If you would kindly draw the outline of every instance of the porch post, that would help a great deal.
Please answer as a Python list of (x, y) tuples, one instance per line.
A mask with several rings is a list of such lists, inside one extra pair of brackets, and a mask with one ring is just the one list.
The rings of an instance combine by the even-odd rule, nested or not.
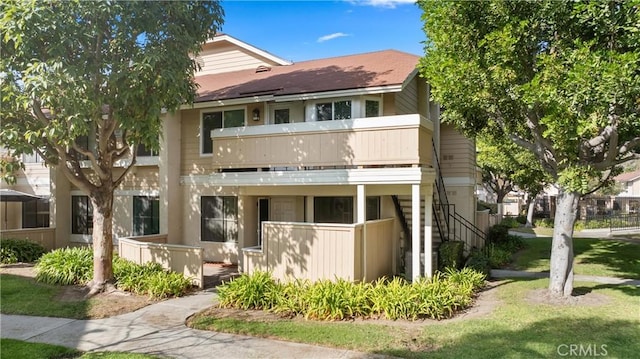
[(424, 195), (425, 205), (425, 213), (424, 236), (425, 274), (424, 272), (425, 277), (431, 277), (433, 273), (432, 240), (432, 195), (431, 191), (425, 191)]
[(414, 282), (420, 277), (420, 222), (421, 218), (420, 213), (420, 184), (413, 184), (412, 187), (412, 258), (412, 281)]
[(357, 187), (357, 194), (356, 198), (357, 204), (357, 223), (363, 224), (362, 235), (362, 246), (363, 250), (362, 261), (362, 280), (367, 280), (367, 252), (366, 229), (366, 225), (364, 224), (366, 220), (366, 190), (364, 184), (358, 184)]
[(366, 198), (365, 185), (361, 184), (357, 185), (357, 223), (364, 223), (366, 220)]

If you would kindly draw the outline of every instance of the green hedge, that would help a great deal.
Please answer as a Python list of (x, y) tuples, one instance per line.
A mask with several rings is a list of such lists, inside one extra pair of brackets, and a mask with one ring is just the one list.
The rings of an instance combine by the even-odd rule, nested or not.
[(355, 283), (341, 279), (333, 281), (321, 280), (313, 283), (302, 280), (284, 283), (274, 280), (269, 273), (258, 271), (250, 275), (242, 275), (218, 287), (220, 306), (243, 309), (261, 309), (292, 316), (301, 315), (308, 319), (321, 320), (341, 320), (355, 318), (383, 317), (390, 319), (414, 319), (425, 318), (439, 319), (451, 317), (454, 313), (467, 307), (471, 304), (476, 291), (484, 285), (485, 275), (469, 268), (461, 270), (448, 269), (443, 273), (437, 273), (430, 279), (421, 279), (414, 283), (409, 283), (397, 277), (390, 280), (383, 278), (374, 283)]
[(42, 245), (22, 239), (2, 239), (0, 242), (0, 263), (4, 264), (21, 263), (29, 263), (36, 262), (42, 255), (46, 253), (46, 249)]

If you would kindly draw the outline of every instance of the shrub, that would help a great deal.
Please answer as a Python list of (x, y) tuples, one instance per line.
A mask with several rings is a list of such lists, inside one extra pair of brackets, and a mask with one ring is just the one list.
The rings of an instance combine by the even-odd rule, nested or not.
[(150, 298), (159, 299), (173, 296), (178, 297), (187, 293), (191, 287), (191, 282), (180, 273), (173, 272), (163, 269), (159, 263), (150, 262), (140, 265), (128, 260), (116, 257), (114, 259), (114, 277), (116, 280), (116, 285), (119, 289), (142, 295), (148, 295)]
[(549, 218), (542, 218), (544, 219), (539, 219), (534, 221), (534, 225), (535, 227), (546, 228), (553, 228), (554, 224), (554, 220)]
[(44, 283), (61, 285), (84, 284), (88, 283), (91, 279), (93, 271), (93, 254), (91, 249), (86, 247), (57, 249), (42, 256), (35, 267), (36, 275), (36, 280)]
[(438, 264), (440, 269), (449, 268), (461, 268), (463, 264), (463, 260), (464, 242), (460, 241), (446, 241), (441, 243), (438, 249), (439, 258), (438, 259)]
[(4, 239), (0, 241), (0, 263), (4, 264), (19, 263), (17, 262), (28, 263), (36, 262), (40, 257), (46, 253), (46, 249), (40, 244), (20, 239)]
[(527, 217), (524, 215), (519, 215), (516, 217), (516, 221), (520, 224), (523, 225), (527, 223)]
[(218, 287), (218, 293), (221, 307), (231, 307), (243, 309), (270, 309), (278, 299), (278, 293), (281, 289), (279, 284), (272, 278), (269, 272), (256, 271), (250, 275), (243, 275), (233, 279), (229, 282)]
[(501, 220), (500, 225), (504, 226), (508, 228), (516, 228), (520, 227), (520, 223), (518, 221), (515, 217), (506, 217)]
[(498, 245), (491, 243), (486, 246), (485, 250), (487, 254), (487, 259), (488, 257), (490, 268), (500, 268), (507, 264), (511, 262), (511, 253)]
[(296, 281), (282, 284), (272, 279), (269, 273), (261, 272), (241, 276), (219, 287), (220, 306), (244, 309), (261, 309), (290, 314), (302, 314), (306, 319), (327, 320), (339, 320), (357, 317), (383, 316), (389, 319), (406, 319), (429, 318), (439, 319), (451, 316), (455, 311), (464, 308), (470, 304), (476, 290), (484, 285), (485, 275), (467, 267), (461, 271), (449, 268), (444, 275), (437, 273), (430, 279), (423, 279), (411, 284), (400, 278), (388, 280), (383, 278), (373, 283), (354, 283), (341, 279), (333, 281), (323, 280), (313, 283), (306, 281)]
[(489, 228), (487, 235), (487, 242), (490, 243), (498, 244), (506, 241), (507, 239), (509, 227), (502, 224), (498, 224)]
[(149, 295), (149, 297), (159, 299), (173, 296), (178, 297), (182, 296), (188, 292), (192, 285), (190, 280), (180, 273), (162, 270), (162, 271), (154, 273), (145, 279), (146, 289), (145, 294)]
[(478, 272), (486, 275), (490, 274), (491, 267), (489, 258), (485, 251), (475, 249), (469, 255), (465, 264), (465, 267), (470, 268)]

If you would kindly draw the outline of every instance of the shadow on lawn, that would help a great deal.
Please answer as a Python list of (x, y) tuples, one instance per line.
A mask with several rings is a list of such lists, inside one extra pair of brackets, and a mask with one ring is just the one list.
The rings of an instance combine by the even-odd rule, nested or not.
[[(621, 278), (640, 279), (640, 245), (611, 239), (574, 238), (574, 246), (575, 264), (590, 264), (599, 265), (613, 272), (618, 273), (614, 276)], [(528, 247), (515, 254), (514, 258), (518, 258), (518, 270), (527, 270), (527, 268), (538, 268), (541, 266), (546, 266), (548, 272), (548, 262), (550, 257), (551, 245), (551, 237), (541, 237), (533, 239), (527, 239)]]
[[(588, 350), (587, 346), (591, 346), (591, 356), (632, 357), (640, 351), (640, 344), (637, 340), (638, 332), (638, 320), (612, 320), (597, 318), (553, 318), (555, 319), (542, 320), (514, 329), (485, 329), (481, 326), (476, 326), (468, 333), (457, 337), (438, 349), (432, 352), (419, 353), (406, 350), (388, 350), (377, 352), (381, 354), (404, 357), (447, 358), (459, 358), (472, 356), (479, 358), (500, 358), (504, 357), (519, 358), (534, 358), (565, 357), (570, 345), (582, 345), (584, 350)], [(419, 340), (429, 340), (423, 337)]]

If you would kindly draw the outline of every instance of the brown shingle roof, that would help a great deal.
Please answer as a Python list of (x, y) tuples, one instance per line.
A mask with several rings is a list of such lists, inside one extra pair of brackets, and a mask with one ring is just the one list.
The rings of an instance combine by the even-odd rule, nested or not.
[(626, 182), (636, 180), (634, 179), (640, 178), (640, 169), (634, 171), (621, 174), (613, 178), (615, 180), (619, 182)]
[(260, 95), (271, 95), (278, 96), (364, 88), (402, 84), (415, 69), (419, 60), (418, 56), (394, 50), (376, 52), (331, 58), (307, 61), (285, 66), (275, 66), (266, 71), (258, 72), (254, 69), (200, 76), (195, 79), (199, 86), (196, 102), (200, 102), (248, 97)]

